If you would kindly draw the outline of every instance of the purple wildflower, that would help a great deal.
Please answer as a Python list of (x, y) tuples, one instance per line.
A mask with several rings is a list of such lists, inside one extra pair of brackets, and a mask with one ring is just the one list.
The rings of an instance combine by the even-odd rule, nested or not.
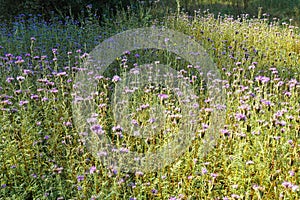
[(264, 83), (268, 83), (270, 80), (270, 78), (268, 77), (262, 76), (259, 76), (255, 77), (255, 80), (264, 84)]
[(207, 169), (206, 168), (202, 168), (202, 173), (203, 175), (208, 173)]
[(206, 130), (209, 128), (209, 125), (204, 123), (202, 123), (202, 127), (205, 131)]
[(6, 80), (7, 83), (12, 83), (10, 82), (14, 80), (14, 78), (12, 77), (8, 77)]
[(113, 133), (114, 132), (122, 132), (123, 130), (123, 128), (119, 125), (115, 126), (112, 128)]
[(39, 96), (34, 94), (32, 94), (30, 98), (34, 100), (38, 100)]
[(129, 151), (129, 149), (122, 147), (118, 150), (122, 153), (128, 153)]
[(32, 74), (32, 71), (27, 69), (24, 69), (23, 72), (24, 75)]
[(26, 100), (22, 101), (22, 99), (19, 103), (20, 106), (22, 106), (27, 104), (30, 103)]
[(64, 125), (68, 127), (72, 126), (72, 122), (68, 121), (67, 122), (63, 122)]
[(149, 104), (144, 104), (140, 106), (140, 109), (143, 110), (149, 108)]
[(96, 125), (91, 126), (91, 130), (95, 133), (100, 135), (104, 133), (104, 131), (103, 131), (101, 126), (96, 124)]
[(222, 129), (221, 132), (224, 136), (230, 136), (230, 134), (229, 130), (225, 129)]
[(133, 119), (131, 120), (131, 124), (135, 125), (133, 126), (138, 126), (139, 124), (137, 120)]
[(255, 65), (251, 65), (247, 68), (250, 70), (251, 70), (255, 69)]
[(218, 174), (214, 173), (211, 173), (211, 177), (215, 178), (219, 175)]
[(152, 189), (151, 192), (153, 194), (157, 194), (158, 192), (158, 190), (154, 189)]
[(292, 170), (290, 171), (289, 172), (290, 176), (294, 176), (295, 174), (296, 173)]
[(166, 94), (158, 94), (158, 97), (162, 100), (167, 99), (169, 96)]
[(47, 97), (43, 97), (42, 100), (44, 102), (49, 100)]
[(138, 171), (134, 174), (137, 176), (143, 176), (145, 174), (143, 172), (139, 171)]
[(113, 169), (112, 171), (114, 175), (117, 175), (118, 174), (118, 170), (117, 169)]
[(292, 95), (291, 92), (285, 91), (284, 94), (285, 96), (290, 97)]
[(77, 181), (80, 182), (84, 180), (84, 176), (82, 175), (78, 175), (77, 177)]
[(247, 117), (245, 117), (247, 116), (241, 113), (237, 113), (235, 116), (238, 121), (245, 121)]
[(150, 123), (153, 123), (157, 120), (155, 118), (151, 118), (147, 121)]
[(292, 183), (285, 181), (282, 183), (282, 187), (283, 186), (286, 188), (291, 188), (293, 186)]
[(121, 81), (121, 79), (118, 75), (114, 75), (116, 76), (113, 76), (112, 81), (113, 82), (115, 83)]
[(52, 88), (54, 89), (50, 89), (49, 92), (52, 93), (58, 93), (58, 89), (56, 88)]
[(21, 64), (25, 62), (23, 59), (19, 59), (15, 61), (15, 64)]
[(129, 55), (131, 54), (131, 52), (127, 50), (122, 54)]
[(65, 72), (60, 72), (55, 75), (57, 76), (65, 76), (69, 75)]
[(89, 171), (91, 173), (89, 174), (93, 174), (96, 170), (96, 167), (94, 166), (92, 166)]
[(271, 101), (263, 99), (262, 98), (260, 102), (265, 105), (267, 106), (271, 106), (272, 105)]

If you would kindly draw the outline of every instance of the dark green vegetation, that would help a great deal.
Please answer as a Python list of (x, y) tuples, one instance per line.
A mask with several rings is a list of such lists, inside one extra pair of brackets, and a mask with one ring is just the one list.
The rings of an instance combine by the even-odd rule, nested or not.
[[(66, 16), (72, 16), (78, 18), (88, 14), (81, 9), (88, 5), (92, 5), (97, 11), (97, 15), (101, 18), (114, 15), (117, 10), (121, 8), (126, 9), (129, 5), (136, 7), (143, 3), (144, 6), (157, 5), (163, 14), (170, 11), (176, 11), (178, 5), (176, 0), (161, 0), (156, 2), (147, 0), (143, 1), (121, 0), (76, 0), (72, 1), (66, 0), (53, 0), (49, 1), (37, 0), (0, 0), (0, 20), (10, 20), (15, 16), (19, 14), (41, 14), (46, 19), (50, 19), (53, 15), (62, 17), (62, 19)], [(230, 0), (181, 0), (180, 4), (183, 10), (190, 12), (192, 14), (196, 10), (200, 9), (204, 10), (209, 9), (212, 13), (217, 14), (218, 12), (235, 15), (245, 13), (249, 14), (251, 16), (257, 16), (258, 9), (262, 9), (263, 13), (271, 14), (271, 17), (278, 17), (282, 20), (288, 20), (292, 17), (296, 22), (298, 24), (300, 20), (299, 16), (300, 0)]]
[[(265, 10), (275, 11), (271, 15), (295, 17), (293, 9), (283, 8), (283, 1), (266, 1), (262, 4), (250, 0), (246, 9), (254, 13), (248, 15), (244, 14), (234, 18), (217, 12), (240, 13), (229, 1), (197, 1), (193, 4), (188, 1), (174, 1), (173, 5), (165, 2), (146, 7), (139, 2), (129, 8), (115, 7), (115, 13), (102, 18), (99, 23), (100, 14), (95, 15), (96, 4), (91, 7), (84, 1), (75, 1), (84, 15), (78, 15), (76, 20), (66, 16), (61, 22), (61, 17), (66, 15), (62, 4), (56, 13), (62, 12), (45, 20), (39, 16), (19, 15), (7, 24), (1, 22), (0, 48), (0, 199), (174, 199), (300, 199), (300, 170), (300, 108), (299, 65), (300, 41), (299, 30), (292, 21), (269, 20)], [(103, 77), (95, 77), (99, 82), (97, 101), (101, 105), (94, 117), (99, 126), (98, 131), (108, 135), (118, 147), (125, 145), (130, 150), (158, 149), (168, 138), (160, 132), (155, 137), (139, 140), (130, 136), (115, 123), (110, 104), (116, 75), (121, 75), (130, 69), (152, 61), (160, 61), (174, 67), (180, 75), (187, 77), (198, 96), (200, 115), (196, 118), (198, 125), (196, 136), (192, 146), (179, 158), (170, 165), (154, 173), (139, 172), (125, 173), (104, 165), (88, 151), (82, 139), (82, 134), (74, 124), (71, 107), (74, 77), (83, 66), (90, 51), (104, 40), (117, 33), (137, 27), (148, 27), (152, 25), (163, 26), (191, 35), (205, 48), (222, 73), (222, 84), (226, 94), (226, 123), (218, 132), (220, 139), (216, 141), (216, 145), (204, 158), (200, 149), (203, 135), (207, 133), (212, 109), (200, 74), (194, 73), (196, 66), (190, 66), (175, 55), (167, 52), (154, 50), (125, 52), (113, 63)], [(178, 103), (171, 92), (166, 100), (158, 102), (157, 94), (170, 92), (163, 88), (154, 86), (148, 93), (139, 90), (132, 95), (132, 113), (140, 125), (149, 123), (149, 113), (152, 106), (159, 104), (174, 115), (178, 114)], [(180, 116), (171, 115), (166, 119), (165, 129), (175, 129)], [(197, 3), (215, 13), (214, 15), (206, 10), (197, 10), (191, 14), (181, 11), (186, 6), (190, 12)], [(291, 8), (297, 8), (296, 1), (284, 1), (290, 3)], [(162, 4), (169, 6), (168, 12), (159, 9)], [(135, 112), (139, 107), (144, 107), (143, 112)], [(259, 14), (257, 6), (262, 6), (263, 10)], [(244, 9), (242, 3), (238, 8)]]

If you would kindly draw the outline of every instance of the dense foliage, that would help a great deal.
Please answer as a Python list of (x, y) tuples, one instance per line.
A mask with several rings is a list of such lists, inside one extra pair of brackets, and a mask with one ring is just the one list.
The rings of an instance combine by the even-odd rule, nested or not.
[(71, 1), (67, 0), (52, 0), (48, 1), (38, 0), (0, 0), (0, 20), (10, 20), (15, 16), (21, 14), (41, 14), (45, 19), (49, 19), (52, 15), (60, 16), (62, 20), (66, 16), (72, 16), (76, 18), (86, 15), (83, 10), (88, 5), (92, 5), (97, 11), (97, 15), (101, 18), (108, 15), (114, 15), (117, 8), (125, 8), (130, 5), (130, 6), (135, 7), (141, 4), (148, 6), (155, 4), (157, 4), (159, 8), (163, 8), (165, 14), (168, 9), (175, 11), (177, 8), (177, 3), (180, 2), (180, 6), (191, 13), (195, 10), (202, 9), (204, 10), (209, 9), (214, 13), (220, 12), (228, 14), (235, 14), (247, 13), (251, 15), (256, 15), (259, 7), (261, 7), (265, 12), (270, 13), (277, 17), (288, 19), (292, 17), (297, 21), (300, 21), (299, 12), (300, 0), (243, 0), (183, 0), (179, 1), (173, 0), (172, 1), (166, 0), (160, 0), (156, 1), (152, 0), (137, 1), (129, 0), (75, 0)]
[(116, 8), (121, 6), (125, 7), (130, 4), (130, 0), (80, 0), (52, 0), (48, 1), (40, 0), (1, 0), (0, 2), (1, 6), (0, 10), (1, 18), (6, 19), (10, 19), (10, 18), (19, 14), (39, 14), (43, 15), (45, 19), (49, 19), (51, 16), (56, 15), (60, 16), (62, 19), (66, 16), (73, 16), (77, 18), (81, 15), (85, 15), (85, 13), (82, 13), (84, 9), (87, 5), (92, 5), (98, 9), (98, 13), (107, 14), (111, 12), (116, 10)]

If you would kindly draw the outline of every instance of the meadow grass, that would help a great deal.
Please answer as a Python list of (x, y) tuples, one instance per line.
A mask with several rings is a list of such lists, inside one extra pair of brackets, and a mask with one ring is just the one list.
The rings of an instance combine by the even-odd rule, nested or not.
[[(186, 0), (176, 1), (160, 0), (157, 4), (171, 11), (175, 12), (178, 6), (178, 2), (179, 2), (181, 9), (190, 13), (190, 14), (199, 9), (204, 10), (210, 9), (208, 10), (216, 15), (220, 12), (223, 14), (238, 15), (247, 13), (251, 18), (258, 15), (258, 11), (260, 10), (264, 13), (267, 13), (271, 18), (275, 17), (280, 18), (281, 22), (286, 21), (293, 19), (295, 24), (299, 25), (300, 20), (299, 15), (299, 10), (300, 0), (288, 0), (284, 1), (278, 0), (243, 0), (239, 1), (235, 0)], [(166, 12), (166, 9), (163, 10)]]
[[(300, 46), (298, 29), (288, 22), (283, 24), (275, 20), (269, 21), (265, 15), (260, 19), (242, 15), (237, 18), (225, 15), (214, 16), (206, 11), (195, 11), (193, 17), (181, 12), (157, 19), (152, 15), (153, 11), (141, 7), (119, 11), (113, 19), (108, 18), (100, 26), (92, 10), (88, 7), (89, 17), (75, 22), (71, 17), (63, 22), (54, 18), (48, 23), (36, 17), (18, 16), (11, 26), (1, 26), (0, 47), (1, 58), (0, 65), (0, 130), (1, 140), (0, 155), (1, 183), (0, 195), (1, 199), (300, 199), (300, 155), (299, 58)], [(178, 71), (178, 75), (186, 77), (198, 97), (200, 114), (196, 119), (198, 126), (195, 139), (185, 153), (169, 165), (155, 172), (150, 173), (138, 171), (131, 173), (126, 173), (105, 165), (91, 154), (86, 147), (78, 129), (75, 125), (72, 113), (73, 87), (75, 75), (83, 68), (89, 52), (103, 40), (125, 30), (153, 25), (167, 27), (190, 35), (205, 48), (222, 73), (222, 86), (226, 94), (226, 108), (225, 125), (217, 132), (220, 136), (212, 150), (203, 156), (201, 149), (203, 135), (207, 134), (212, 109), (201, 74), (197, 73), (196, 67), (181, 59), (176, 55), (166, 51), (151, 49), (126, 52), (113, 62), (103, 77), (95, 77), (99, 82), (96, 100), (100, 106), (94, 116), (101, 130), (118, 146), (125, 144), (128, 149), (138, 151), (153, 151), (168, 141), (168, 134), (160, 132), (154, 137), (150, 137), (143, 140), (127, 135), (123, 128), (116, 124), (111, 106), (111, 99), (118, 76), (145, 63), (156, 61), (167, 64)], [(129, 110), (138, 125), (145, 126), (149, 125), (151, 108), (158, 104), (169, 113), (164, 130), (178, 129), (177, 125), (180, 120), (179, 104), (167, 88), (155, 85), (149, 85), (133, 93)], [(164, 92), (168, 97), (163, 101), (156, 97)]]

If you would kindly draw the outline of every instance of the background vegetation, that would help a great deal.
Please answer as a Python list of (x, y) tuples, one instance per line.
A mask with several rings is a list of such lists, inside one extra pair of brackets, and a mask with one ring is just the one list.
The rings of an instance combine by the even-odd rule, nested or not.
[[(1, 0), (0, 17), (1, 20), (10, 20), (19, 14), (41, 14), (45, 19), (49, 19), (54, 14), (60, 16), (62, 19), (66, 16), (72, 15), (76, 18), (83, 15), (86, 15), (82, 9), (87, 5), (92, 5), (97, 10), (97, 14), (101, 19), (103, 16), (114, 15), (117, 8), (125, 8), (130, 5), (135, 6), (142, 4), (146, 6), (156, 4), (161, 12), (165, 13), (171, 11), (175, 11), (177, 8), (177, 0), (161, 0), (157, 1), (151, 0), (138, 1), (126, 0), (76, 0), (72, 1), (66, 0), (53, 0), (49, 1), (37, 0)], [(296, 22), (298, 24), (300, 20), (300, 0), (221, 0), (183, 0), (179, 2), (184, 10), (192, 13), (196, 10), (201, 9), (203, 10), (210, 9), (210, 12), (216, 14), (220, 12), (224, 14), (231, 14), (236, 15), (246, 13), (252, 16), (257, 16), (258, 10), (261, 7), (263, 13), (269, 13), (273, 17), (278, 17), (282, 20), (288, 20), (292, 17)]]

